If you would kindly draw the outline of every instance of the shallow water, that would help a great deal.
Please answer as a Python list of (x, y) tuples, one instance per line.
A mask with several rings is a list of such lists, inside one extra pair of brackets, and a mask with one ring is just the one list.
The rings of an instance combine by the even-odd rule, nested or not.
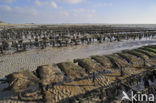
[(10, 73), (18, 71), (27, 69), (32, 70), (34, 70), (38, 67), (36, 66), (42, 65), (56, 63), (68, 61), (72, 61), (73, 59), (80, 58), (85, 58), (94, 55), (102, 55), (109, 54), (123, 50), (127, 49), (131, 49), (146, 45), (151, 45), (156, 44), (156, 40), (154, 38), (153, 40), (147, 39), (143, 39), (141, 40), (130, 40), (126, 41), (126, 40), (119, 42), (105, 42), (101, 44), (82, 45), (75, 46), (71, 47), (67, 47), (57, 48), (47, 47), (47, 48), (43, 50), (37, 49), (30, 50), (26, 52), (17, 53), (0, 57), (0, 78), (1, 78)]

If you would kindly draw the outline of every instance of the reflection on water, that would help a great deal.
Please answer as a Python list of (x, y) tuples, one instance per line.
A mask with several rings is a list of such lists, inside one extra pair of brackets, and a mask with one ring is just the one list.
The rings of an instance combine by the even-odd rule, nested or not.
[(83, 58), (88, 57), (94, 55), (99, 55), (110, 54), (116, 52), (118, 52), (125, 49), (131, 49), (136, 48), (142, 46), (156, 44), (156, 41), (154, 40), (144, 40), (136, 41), (130, 40), (130, 41), (114, 42), (107, 42), (100, 44), (87, 45), (84, 46), (80, 45), (82, 46), (69, 47), (50, 49), (50, 48), (46, 50), (43, 54), (48, 55), (48, 54), (53, 55), (53, 60), (55, 57), (55, 63), (58, 62), (66, 61), (67, 60), (71, 60), (77, 58)]

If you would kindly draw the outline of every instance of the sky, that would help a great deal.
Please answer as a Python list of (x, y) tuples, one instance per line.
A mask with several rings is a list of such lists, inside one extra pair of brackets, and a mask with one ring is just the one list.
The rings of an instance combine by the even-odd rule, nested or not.
[(0, 20), (10, 23), (23, 24), (27, 23), (48, 24), (53, 24), (72, 23), (94, 23), (115, 24), (156, 24), (156, 0), (0, 0)]

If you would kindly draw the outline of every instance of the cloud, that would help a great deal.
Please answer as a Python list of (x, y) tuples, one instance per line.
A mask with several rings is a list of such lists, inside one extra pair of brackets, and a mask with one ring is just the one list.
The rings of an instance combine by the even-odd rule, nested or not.
[[(40, 10), (40, 11), (38, 10), (34, 7), (21, 7), (15, 6), (17, 7), (12, 7), (5, 5), (1, 6), (0, 7), (0, 20), (1, 20), (11, 23), (42, 23), (46, 24), (51, 23), (59, 23), (63, 22), (62, 23), (68, 20), (70, 18), (66, 17), (70, 15), (69, 14), (68, 11), (66, 11), (62, 9), (57, 9), (57, 11), (53, 9), (47, 10), (49, 11)], [(50, 4), (49, 5), (50, 7)]]
[(35, 0), (35, 4), (38, 6), (42, 6), (44, 3), (38, 0)]
[(58, 10), (53, 9), (46, 11), (42, 10), (38, 11), (38, 10), (32, 7), (14, 7), (4, 6), (0, 6), (0, 20), (2, 20), (11, 23), (42, 23), (46, 24), (55, 23), (90, 23), (97, 22), (97, 15), (94, 14), (96, 14), (96, 10), (87, 8), (83, 8), (71, 10), (57, 9)]
[(108, 7), (114, 5), (111, 3), (98, 3), (92, 6), (95, 8), (100, 7)]
[(72, 11), (76, 13), (86, 13), (84, 14), (89, 13), (89, 14), (92, 13), (96, 13), (96, 10), (94, 9), (90, 9), (80, 8), (78, 9), (73, 9)]
[(53, 1), (52, 0), (51, 5), (53, 8), (58, 8), (58, 5)]
[(39, 0), (35, 0), (35, 4), (38, 6), (39, 6), (52, 7), (56, 9), (58, 8), (62, 8), (60, 7), (59, 7), (55, 1), (42, 1), (42, 2)]
[(14, 7), (13, 9), (12, 7), (12, 12), (16, 12), (14, 13), (20, 15), (18, 16), (23, 16), (27, 15), (30, 16), (28, 15), (33, 16), (38, 16), (38, 12), (35, 8), (25, 7), (21, 8), (23, 7)]
[(63, 11), (62, 10), (61, 15), (65, 16), (69, 16), (69, 13), (67, 11)]
[[(31, 5), (23, 5), (25, 6), (18, 4), (14, 5), (6, 4), (14, 0), (0, 0), (0, 16), (0, 20), (12, 23), (156, 23), (156, 6), (154, 5), (142, 10), (138, 10), (134, 8), (135, 9), (131, 8), (128, 12), (126, 9), (121, 10), (116, 8), (116, 7), (111, 6), (114, 4), (108, 2), (98, 3), (92, 2), (94, 3), (90, 3), (86, 6), (87, 5), (81, 5), (81, 8), (79, 5), (71, 5), (73, 4), (83, 3), (84, 2), (88, 0), (26, 0), (35, 4)], [(69, 3), (70, 5), (62, 3), (62, 2)], [(112, 9), (110, 11), (110, 5)], [(1, 3), (1, 2), (5, 2), (6, 3)], [(69, 8), (66, 6), (70, 6)], [(72, 6), (72, 9), (68, 9), (71, 8)], [(18, 0), (16, 0), (16, 1), (20, 1)]]
[(75, 4), (77, 4), (82, 2), (86, 0), (58, 0), (66, 3)]
[(0, 2), (11, 3), (17, 1), (15, 0), (0, 0)]
[(96, 10), (95, 9), (85, 8), (78, 8), (80, 9), (75, 9), (71, 10), (70, 15), (70, 21), (67, 22), (74, 23), (91, 23), (96, 22), (97, 15), (96, 14)]
[(11, 11), (11, 7), (7, 5), (2, 5), (1, 7), (0, 5), (0, 10), (7, 11)]
[(17, 23), (22, 22), (20, 23), (26, 22), (30, 20), (35, 21), (35, 18), (39, 17), (38, 16), (38, 12), (35, 8), (27, 7), (11, 7), (6, 5), (4, 6), (0, 6), (0, 12), (1, 16), (0, 14), (0, 19), (5, 21)]

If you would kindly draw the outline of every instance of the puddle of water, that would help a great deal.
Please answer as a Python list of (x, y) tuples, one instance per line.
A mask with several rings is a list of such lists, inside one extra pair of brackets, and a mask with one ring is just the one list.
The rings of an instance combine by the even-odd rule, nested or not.
[(143, 46), (147, 45), (151, 45), (156, 44), (156, 40), (154, 39), (152, 40), (138, 40), (134, 41), (132, 40), (117, 42), (105, 42), (101, 44), (82, 45), (81, 45), (70, 47), (55, 48), (47, 47), (47, 48), (43, 50), (35, 49), (25, 52), (8, 55), (1, 57), (0, 56), (0, 61), (4, 61), (2, 62), (0, 62), (0, 68), (1, 74), (0, 72), (0, 77), (3, 77), (8, 74), (14, 72), (26, 69), (30, 70), (34, 70), (38, 67), (36, 66), (42, 65), (56, 63), (68, 61), (72, 61), (73, 59), (80, 58), (85, 58), (94, 55), (104, 55), (109, 54), (123, 50), (128, 49), (132, 49)]

